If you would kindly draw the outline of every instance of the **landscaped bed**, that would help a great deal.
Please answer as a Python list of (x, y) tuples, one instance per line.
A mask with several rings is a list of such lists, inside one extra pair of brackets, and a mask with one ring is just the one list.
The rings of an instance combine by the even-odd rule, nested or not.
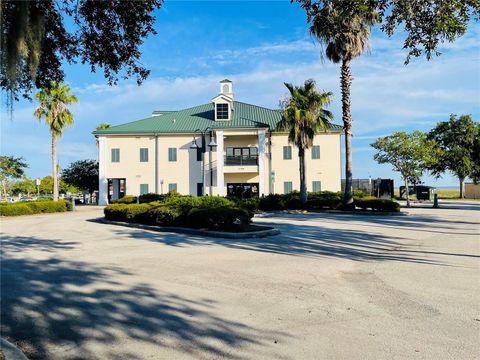
[[(260, 198), (239, 199), (210, 196), (201, 197), (185, 196), (174, 193), (164, 195), (154, 194), (141, 195), (138, 199), (134, 196), (127, 196), (117, 200), (111, 205), (104, 208), (105, 220), (167, 227), (178, 227), (227, 232), (253, 232), (272, 229), (268, 227), (250, 224), (255, 212), (266, 211), (291, 210), (338, 210), (342, 208), (343, 197), (342, 193), (326, 192), (310, 193), (308, 202), (303, 207), (298, 193), (295, 192), (287, 195), (270, 195)], [(356, 193), (354, 199), (359, 212), (399, 212), (400, 208), (398, 203), (390, 200), (378, 199), (366, 196), (362, 193)]]
[(42, 199), (44, 200), (31, 201), (27, 201), (12, 203), (0, 203), (0, 216), (15, 216), (36, 214), (43, 213), (50, 213), (72, 211), (72, 203), (68, 201), (62, 200), (55, 201), (48, 199)]

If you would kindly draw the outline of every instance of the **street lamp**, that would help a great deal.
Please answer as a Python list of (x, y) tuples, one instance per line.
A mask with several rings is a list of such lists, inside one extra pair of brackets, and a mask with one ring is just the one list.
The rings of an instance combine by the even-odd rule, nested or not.
[[(204, 190), (206, 185), (205, 168), (206, 139), (204, 138), (208, 132), (210, 140), (208, 145), (209, 149), (209, 160), (210, 182), (209, 194), (212, 195), (212, 162), (211, 151), (217, 147), (213, 133), (213, 129), (208, 127), (203, 130), (197, 129), (195, 130), (193, 136), (192, 145), (189, 147), (192, 149), (201, 150), (201, 159), (202, 181), (202, 195), (206, 195)], [(201, 147), (198, 146), (196, 139), (196, 134), (201, 133)]]

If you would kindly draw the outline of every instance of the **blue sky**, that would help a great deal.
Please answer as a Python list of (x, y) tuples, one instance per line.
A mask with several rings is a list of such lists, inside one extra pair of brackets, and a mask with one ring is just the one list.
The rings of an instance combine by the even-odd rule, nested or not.
[[(334, 92), (334, 98), (330, 108), (334, 112), (337, 123), (341, 123), (341, 100), (339, 88), (339, 66), (321, 60), (319, 47), (308, 33), (304, 12), (295, 4), (284, 1), (259, 2), (255, 1), (199, 1), (191, 2), (167, 0), (163, 8), (158, 12), (156, 26), (159, 35), (149, 38), (143, 45), (142, 64), (151, 70), (150, 78), (139, 87), (133, 81), (121, 81), (114, 88), (107, 85), (101, 72), (91, 73), (88, 66), (80, 65), (66, 66), (66, 79), (81, 102), (73, 108), (76, 125), (65, 130), (59, 145), (59, 160), (63, 168), (77, 159), (96, 158), (97, 149), (91, 131), (101, 122), (119, 124), (148, 116), (152, 110), (174, 110), (209, 102), (218, 92), (218, 81), (227, 77), (234, 82), (235, 99), (276, 109), (280, 98), (287, 94), (283, 82), (301, 83), (308, 78), (316, 79), (318, 88)], [(388, 135), (395, 131), (428, 130), (439, 121), (447, 120), (450, 114), (472, 114), (475, 120), (480, 121), (480, 27), (473, 23), (467, 34), (452, 44), (443, 45), (441, 56), (428, 61), (423, 58), (415, 59), (407, 66), (403, 65), (406, 53), (402, 48), (402, 33), (390, 39), (377, 30), (373, 31), (370, 51), (353, 62), (352, 110), (354, 122), (353, 154), (355, 178), (378, 177), (393, 178), (399, 185), (399, 176), (387, 165), (377, 165), (373, 159), (373, 152), (369, 145), (378, 137)], [(1, 126), (1, 153), (24, 157), (30, 165), (27, 174), (32, 177), (50, 175), (50, 135), (46, 126), (33, 118), (35, 104), (23, 101), (15, 105), (13, 120), (2, 111)], [(457, 185), (457, 180), (448, 174), (438, 181), (425, 176), (425, 182), (439, 186)]]

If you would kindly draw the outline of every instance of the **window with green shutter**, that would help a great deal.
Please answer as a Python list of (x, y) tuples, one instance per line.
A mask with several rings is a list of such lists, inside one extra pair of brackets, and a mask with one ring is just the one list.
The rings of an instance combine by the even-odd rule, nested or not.
[(283, 159), (286, 160), (291, 160), (292, 158), (292, 147), (290, 146), (284, 146), (283, 149)]
[(312, 159), (320, 159), (320, 146), (318, 145), (314, 145), (312, 148), (311, 155), (312, 153)]
[(148, 184), (140, 184), (140, 195), (147, 194), (149, 192), (149, 188)]
[(112, 148), (111, 151), (111, 162), (120, 162), (120, 149), (116, 148)]
[(321, 190), (321, 181), (312, 181), (312, 192), (320, 192)]
[(288, 194), (292, 192), (292, 183), (291, 181), (287, 181), (285, 182), (284, 183), (284, 194)]
[(169, 192), (177, 191), (177, 184), (175, 183), (170, 183), (169, 185), (168, 183), (168, 188)]
[(140, 162), (148, 162), (148, 148), (140, 148)]
[(168, 148), (168, 161), (172, 162), (176, 162), (177, 160), (177, 149), (175, 148)]

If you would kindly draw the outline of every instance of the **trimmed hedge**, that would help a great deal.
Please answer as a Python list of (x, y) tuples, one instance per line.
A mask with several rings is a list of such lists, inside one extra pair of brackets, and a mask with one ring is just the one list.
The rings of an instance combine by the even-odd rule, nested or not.
[(212, 230), (233, 230), (235, 227), (248, 225), (251, 221), (254, 214), (243, 209), (223, 207), (215, 207), (213, 208), (194, 208), (189, 211), (186, 217), (188, 226), (194, 228), (204, 228)]
[(380, 199), (374, 198), (372, 199), (355, 199), (355, 205), (363, 210), (371, 209), (372, 211), (387, 212), (400, 212), (400, 204), (394, 201), (386, 199)]
[(246, 210), (233, 207), (212, 206), (194, 207), (187, 208), (186, 203), (180, 205), (176, 204), (169, 204), (151, 203), (149, 204), (114, 204), (107, 206), (104, 210), (105, 218), (109, 220), (140, 223), (164, 226), (178, 226), (178, 225), (196, 228), (218, 229), (229, 230), (233, 229), (238, 226), (249, 224), (254, 213)]
[[(259, 198), (254, 197), (245, 199), (232, 197), (227, 198), (215, 196), (194, 197), (189, 195), (184, 196), (174, 192), (163, 195), (149, 193), (139, 197), (139, 204), (147, 203), (155, 207), (162, 206), (167, 206), (185, 215), (191, 208), (240, 208), (251, 212), (260, 210), (262, 211), (289, 210), (303, 209), (310, 210), (342, 209), (343, 205), (343, 192), (322, 191), (308, 194), (308, 201), (303, 207), (300, 200), (300, 194), (297, 190), (291, 193), (283, 195), (277, 194), (272, 194)], [(356, 206), (361, 209), (366, 210), (391, 212), (400, 211), (399, 205), (395, 202), (390, 200), (378, 199), (367, 195), (361, 191), (354, 191), (354, 201)], [(138, 198), (134, 196), (126, 196), (111, 203), (119, 204), (136, 204)]]
[(41, 201), (31, 201), (12, 203), (3, 203), (0, 207), (0, 216), (15, 216), (35, 214), (42, 213), (50, 213), (70, 211), (72, 210), (72, 205), (70, 201), (59, 200), (55, 202), (51, 200), (46, 200), (48, 201), (42, 199)]

